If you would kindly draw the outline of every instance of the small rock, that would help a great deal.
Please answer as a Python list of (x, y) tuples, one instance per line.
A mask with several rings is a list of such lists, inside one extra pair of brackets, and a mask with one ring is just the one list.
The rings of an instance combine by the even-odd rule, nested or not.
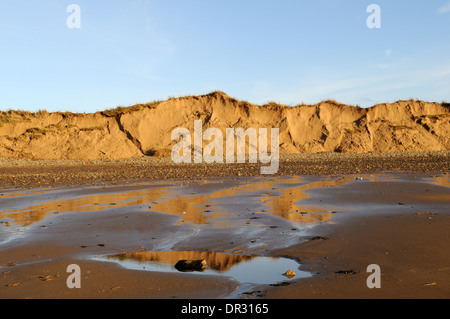
[(430, 283), (424, 284), (424, 286), (437, 286), (437, 283), (435, 282)]
[(48, 275), (46, 276), (39, 276), (39, 279), (42, 281), (50, 281), (54, 280), (53, 277), (54, 276)]
[(327, 238), (320, 236), (315, 236), (310, 239), (312, 240), (326, 240)]
[(356, 271), (352, 269), (348, 270), (343, 270), (337, 271), (334, 273), (339, 274), (345, 274), (352, 275), (357, 274), (357, 271)]
[(185, 272), (194, 271), (201, 271), (201, 272), (205, 270), (207, 265), (206, 260), (202, 259), (203, 260), (180, 260), (176, 263), (174, 267), (179, 271)]
[(290, 279), (291, 278), (295, 277), (296, 275), (296, 273), (290, 269), (288, 270), (283, 274), (282, 275)]
[(290, 282), (284, 281), (279, 283), (270, 284), (270, 286), (277, 287), (287, 286), (290, 285)]

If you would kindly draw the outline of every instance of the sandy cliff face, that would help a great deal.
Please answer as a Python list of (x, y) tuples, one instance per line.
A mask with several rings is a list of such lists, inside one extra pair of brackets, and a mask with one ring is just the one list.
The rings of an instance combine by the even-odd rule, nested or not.
[[(355, 153), (378, 152), (409, 152), (443, 150), (450, 150), (450, 106), (420, 101), (401, 101), (391, 104), (381, 104), (366, 109), (340, 104), (330, 100), (316, 105), (304, 105), (293, 107), (274, 104), (259, 106), (234, 99), (221, 92), (215, 92), (207, 95), (172, 99), (150, 106), (145, 105), (120, 112), (100, 112), (93, 114), (7, 112), (0, 113), (0, 157), (43, 159), (115, 159), (150, 155), (169, 156), (175, 142), (170, 137), (175, 128), (184, 127), (194, 132), (194, 120), (202, 120), (204, 132), (207, 128), (219, 128), (225, 137), (226, 128), (279, 128), (280, 153), (350, 152)], [(209, 144), (205, 140), (202, 145)]]
[(97, 114), (29, 114), (25, 117), (17, 120), (21, 122), (7, 123), (0, 127), (0, 156), (5, 157), (39, 159), (109, 159), (142, 156), (142, 154), (120, 129), (116, 119)]

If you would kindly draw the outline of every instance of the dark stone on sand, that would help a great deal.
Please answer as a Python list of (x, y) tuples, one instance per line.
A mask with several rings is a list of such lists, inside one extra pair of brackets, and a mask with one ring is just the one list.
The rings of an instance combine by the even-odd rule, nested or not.
[(281, 287), (290, 285), (292, 283), (285, 281), (281, 282), (272, 284), (270, 284), (270, 286), (277, 287)]
[(263, 291), (259, 290), (253, 290), (251, 291), (244, 292), (241, 294), (247, 295), (259, 297), (263, 297), (264, 295)]
[(206, 260), (202, 259), (203, 260), (180, 260), (176, 263), (174, 267), (179, 271), (183, 272), (198, 271), (202, 272), (205, 271), (207, 265)]
[(325, 240), (328, 238), (325, 237), (319, 236), (315, 236), (310, 239), (312, 240)]
[(357, 271), (351, 269), (349, 270), (342, 270), (334, 272), (337, 274), (345, 274), (352, 275), (357, 274)]

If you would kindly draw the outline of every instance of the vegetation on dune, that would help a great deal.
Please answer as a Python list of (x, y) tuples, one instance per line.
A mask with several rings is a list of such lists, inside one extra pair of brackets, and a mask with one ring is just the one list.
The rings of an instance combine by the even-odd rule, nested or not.
[(41, 128), (28, 128), (24, 134), (25, 135), (30, 137), (30, 139), (37, 139), (47, 134), (48, 133), (57, 132), (60, 130), (54, 125), (52, 125), (47, 127)]
[(5, 124), (23, 122), (21, 121), (29, 120), (31, 117), (31, 112), (24, 111), (18, 110), (16, 111), (11, 110), (4, 112), (5, 111), (0, 111), (0, 126)]
[(403, 125), (390, 125), (392, 129), (397, 130), (401, 130), (406, 129), (411, 130), (415, 128), (409, 126)]
[[(47, 116), (51, 113), (45, 110), (39, 110), (38, 112), (34, 112), (19, 110), (10, 110), (6, 111), (0, 111), (0, 127), (6, 124), (13, 124), (28, 121), (37, 116)], [(230, 103), (244, 108), (247, 112), (251, 109), (249, 108), (259, 106), (245, 100), (241, 100), (228, 96), (224, 91), (216, 90), (207, 94), (201, 95), (189, 95), (177, 97), (169, 97), (168, 100), (185, 99), (191, 98), (195, 100), (198, 100), (203, 97), (218, 98), (224, 103)], [(163, 100), (155, 100), (147, 103), (140, 103), (130, 106), (124, 106), (120, 105), (116, 107), (97, 112), (102, 115), (108, 117), (117, 117), (129, 113), (142, 110), (146, 108), (156, 108)], [(348, 106), (333, 99), (327, 99), (315, 104), (307, 104), (303, 102), (292, 107), (309, 107), (319, 106), (323, 104), (328, 104), (341, 107)], [(288, 105), (273, 101), (269, 101), (259, 107), (268, 108), (274, 108), (287, 107)], [(52, 112), (52, 114), (59, 114), (64, 117), (78, 114), (70, 112)], [(441, 117), (441, 115), (424, 115), (431, 119), (435, 120)], [(446, 101), (442, 101), (441, 105), (445, 107), (450, 107), (450, 102)], [(397, 102), (423, 102), (411, 98), (408, 100)], [(99, 128), (82, 128), (81, 131), (92, 131)], [(395, 126), (394, 129), (412, 129), (409, 127)], [(349, 105), (358, 108), (362, 108), (357, 104), (355, 105)]]
[(122, 106), (118, 106), (118, 107), (112, 109), (108, 109), (99, 113), (103, 114), (102, 115), (109, 117), (115, 117), (124, 114), (132, 112), (141, 110), (145, 108), (153, 108), (160, 104), (162, 101), (157, 100), (159, 101), (154, 101), (147, 103), (142, 104), (138, 104), (131, 106), (126, 107)]
[(3, 126), (5, 124), (13, 124), (31, 120), (33, 116), (45, 116), (49, 115), (49, 112), (45, 110), (40, 110), (36, 112), (33, 112), (21, 110), (10, 110), (6, 111), (0, 111), (0, 126)]

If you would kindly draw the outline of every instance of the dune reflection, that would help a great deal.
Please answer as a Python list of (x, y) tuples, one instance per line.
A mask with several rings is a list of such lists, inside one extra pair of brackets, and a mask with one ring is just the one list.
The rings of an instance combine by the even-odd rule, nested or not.
[[(29, 226), (44, 219), (48, 216), (65, 212), (96, 212), (114, 208), (123, 208), (138, 205), (147, 205), (147, 210), (182, 216), (178, 225), (185, 222), (200, 225), (209, 224), (214, 218), (223, 217), (214, 226), (219, 227), (234, 214), (242, 217), (243, 212), (250, 211), (257, 213), (266, 212), (291, 221), (307, 224), (327, 221), (332, 216), (330, 211), (325, 210), (319, 206), (301, 204), (302, 200), (312, 197), (304, 191), (320, 188), (342, 185), (350, 181), (351, 177), (305, 182), (303, 177), (276, 177), (272, 178), (255, 178), (239, 182), (229, 181), (205, 187), (203, 192), (197, 193), (193, 192), (195, 187), (188, 185), (174, 187), (170, 186), (163, 186), (156, 188), (147, 188), (144, 184), (141, 189), (126, 190), (126, 186), (121, 192), (80, 196), (72, 198), (43, 201), (23, 208), (4, 211), (0, 211), (0, 219), (8, 218), (17, 225), (22, 227)], [(26, 201), (26, 195), (22, 199)]]
[(209, 218), (214, 218), (227, 212), (221, 211), (221, 208), (217, 204), (218, 199), (231, 198), (238, 195), (247, 194), (250, 196), (254, 193), (264, 189), (270, 189), (280, 181), (274, 180), (269, 180), (267, 181), (252, 181), (246, 184), (231, 184), (225, 185), (222, 189), (205, 194), (187, 194), (175, 195), (168, 197), (164, 200), (155, 204), (151, 209), (156, 211), (178, 215), (182, 216), (179, 224), (186, 222), (190, 222), (198, 225), (207, 224)]
[(151, 210), (178, 215), (182, 216), (179, 223), (190, 222), (198, 225), (207, 224), (209, 219), (218, 217), (218, 214), (228, 214), (233, 213), (231, 210), (223, 211), (221, 205), (217, 204), (220, 198), (221, 203), (235, 203), (238, 196), (245, 196), (249, 199), (243, 205), (237, 205), (237, 210), (245, 211), (250, 203), (252, 202), (262, 205), (264, 211), (291, 221), (307, 224), (327, 221), (332, 216), (332, 212), (324, 209), (319, 206), (309, 205), (300, 205), (299, 202), (310, 197), (305, 191), (318, 188), (325, 188), (335, 186), (343, 185), (354, 179), (351, 177), (332, 179), (305, 183), (301, 177), (293, 177), (289, 178), (275, 178), (267, 180), (254, 180), (245, 184), (237, 184), (225, 186), (225, 188), (205, 194), (185, 194), (170, 196), (153, 206)]
[(442, 176), (437, 176), (433, 177), (433, 178), (431, 182), (433, 184), (446, 187), (450, 187), (450, 179), (448, 175), (447, 174)]
[(291, 221), (308, 224), (326, 221), (332, 217), (332, 212), (324, 209), (319, 206), (311, 205), (300, 205), (299, 202), (312, 196), (307, 194), (304, 191), (319, 188), (324, 188), (343, 185), (349, 182), (353, 179), (349, 176), (344, 178), (332, 179), (313, 182), (302, 185), (297, 185), (294, 187), (288, 187), (276, 190), (282, 194), (278, 195), (275, 195), (271, 193), (266, 194), (262, 199), (265, 203), (269, 212), (275, 215)]
[(44, 219), (47, 216), (64, 212), (96, 212), (113, 208), (127, 207), (135, 205), (141, 205), (150, 203), (166, 195), (167, 191), (164, 189), (153, 189), (144, 189), (117, 193), (101, 194), (92, 195), (81, 197), (48, 201), (44, 201), (34, 205), (25, 208), (3, 211), (0, 212), (0, 219), (8, 218), (13, 220), (16, 225), (22, 227), (29, 226)]
[(165, 263), (173, 265), (180, 260), (199, 260), (204, 259), (207, 263), (208, 267), (218, 271), (226, 271), (236, 264), (246, 261), (251, 260), (254, 256), (244, 256), (212, 252), (190, 251), (165, 251), (163, 252), (145, 252), (125, 253), (108, 256), (108, 258), (115, 259), (122, 261), (127, 260), (132, 260), (140, 262), (154, 262)]

